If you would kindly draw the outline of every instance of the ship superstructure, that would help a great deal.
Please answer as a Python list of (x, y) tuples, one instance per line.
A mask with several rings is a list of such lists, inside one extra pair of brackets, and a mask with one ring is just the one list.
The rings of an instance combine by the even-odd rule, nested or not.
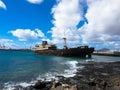
[(33, 51), (44, 50), (56, 50), (57, 48), (55, 44), (48, 44), (47, 41), (42, 41), (42, 44), (36, 44), (34, 48), (32, 49)]

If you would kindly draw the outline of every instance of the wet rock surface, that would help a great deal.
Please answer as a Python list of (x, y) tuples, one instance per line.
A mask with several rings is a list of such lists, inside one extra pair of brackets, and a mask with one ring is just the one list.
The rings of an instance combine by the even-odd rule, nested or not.
[(38, 81), (35, 85), (24, 88), (23, 90), (120, 90), (120, 62), (95, 62), (89, 63), (89, 62), (84, 64), (82, 63), (78, 63), (78, 67), (82, 66), (81, 65), (85, 67), (83, 69), (79, 68), (78, 69), (76, 75), (73, 77), (66, 78), (62, 76), (57, 76), (58, 80), (54, 80), (47, 82), (49, 81)]

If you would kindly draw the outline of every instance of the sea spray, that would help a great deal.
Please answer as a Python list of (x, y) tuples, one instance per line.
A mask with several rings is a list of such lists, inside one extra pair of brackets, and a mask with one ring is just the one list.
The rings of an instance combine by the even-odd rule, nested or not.
[[(5, 83), (5, 85), (3, 86), (5, 86), (3, 90), (15, 90), (17, 88), (25, 88), (29, 86), (34, 85), (38, 80), (45, 81), (50, 81), (54, 79), (58, 79), (57, 76), (72, 77), (74, 76), (77, 71), (78, 66), (77, 68), (78, 61), (67, 61), (64, 63), (60, 63), (63, 64), (64, 64), (68, 66), (68, 69), (65, 69), (63, 73), (51, 72), (49, 72), (43, 75), (39, 75), (36, 79), (30, 82), (25, 82), (11, 83), (7, 82), (9, 83)], [(83, 67), (84, 66), (79, 67), (82, 69)]]

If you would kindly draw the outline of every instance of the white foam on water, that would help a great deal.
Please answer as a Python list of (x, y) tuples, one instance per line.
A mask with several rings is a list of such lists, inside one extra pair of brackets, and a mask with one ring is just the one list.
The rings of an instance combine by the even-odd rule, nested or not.
[[(24, 88), (35, 84), (37, 81), (33, 81), (29, 82), (24, 82), (12, 83), (8, 82), (4, 84), (4, 86), (3, 90), (16, 90), (15, 87), (18, 86), (23, 87)], [(19, 90), (21, 90), (20, 88)]]
[(22, 82), (17, 84), (25, 88), (26, 87), (33, 85), (37, 82), (36, 81), (32, 81), (28, 83), (26, 82)]
[(10, 84), (9, 82), (7, 83), (5, 83), (4, 86), (3, 90), (14, 90), (15, 89), (15, 85), (14, 84)]
[(47, 73), (44, 75), (40, 75), (36, 78), (37, 80), (46, 81), (50, 81), (54, 79), (55, 79), (55, 77), (57, 73), (47, 72), (49, 73)]
[(94, 59), (87, 59), (84, 61), (89, 62), (94, 62)]
[(64, 63), (61, 64), (66, 64), (69, 68), (65, 70), (64, 70), (63, 74), (61, 71), (61, 73), (53, 72), (49, 72), (43, 75), (39, 75), (36, 79), (36, 80), (30, 82), (26, 82), (12, 83), (7, 82), (9, 83), (5, 83), (4, 88), (3, 90), (15, 90), (15, 87), (18, 86), (23, 87), (24, 88), (35, 84), (38, 80), (45, 81), (50, 81), (54, 79), (59, 79), (55, 76), (58, 76), (71, 77), (75, 76), (78, 68), (81, 69), (85, 68), (83, 67), (85, 66), (81, 66), (77, 67), (78, 61), (67, 61)]
[(71, 77), (75, 76), (75, 74), (77, 71), (77, 63), (79, 62), (75, 61), (67, 61), (66, 63), (67, 65), (68, 63), (69, 69), (65, 70), (63, 76), (66, 77)]
[[(54, 79), (59, 79), (55, 76), (62, 76), (67, 77), (71, 77), (75, 76), (77, 71), (78, 67), (77, 68), (78, 61), (67, 61), (63, 63), (60, 64), (66, 64), (69, 68), (65, 70), (63, 70), (65, 71), (60, 73), (54, 72), (49, 72), (47, 73), (43, 76), (39, 75), (41, 76), (37, 77), (37, 80), (50, 81)], [(84, 67), (85, 66), (80, 66), (79, 68), (83, 69)]]
[(78, 68), (81, 69), (85, 68), (83, 67), (85, 66), (81, 66), (77, 67), (78, 61), (67, 61), (66, 64), (68, 64), (69, 68), (70, 69), (65, 70), (64, 74), (62, 75), (65, 77), (71, 77), (75, 76)]
[(14, 90), (16, 88), (12, 85), (8, 85), (4, 87), (3, 90)]
[(66, 64), (69, 68), (65, 70), (64, 71), (64, 72), (59, 73), (55, 72), (57, 73), (53, 72), (50, 72), (46, 73), (42, 78), (41, 74), (38, 78), (37, 76), (37, 80), (50, 81), (54, 79), (59, 79), (55, 76), (62, 76), (66, 77), (66, 78), (75, 76), (78, 68), (81, 69), (85, 68), (83, 67), (85, 66), (81, 66), (77, 67), (78, 61), (68, 61), (64, 63), (60, 63), (62, 64)]

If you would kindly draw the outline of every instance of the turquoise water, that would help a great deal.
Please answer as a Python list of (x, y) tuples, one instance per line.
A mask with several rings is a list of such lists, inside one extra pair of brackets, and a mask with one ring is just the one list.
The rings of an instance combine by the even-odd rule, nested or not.
[[(25, 85), (32, 82), (32, 81), (42, 79), (49, 79), (59, 75), (63, 75), (67, 77), (74, 75), (76, 71), (77, 67), (76, 63), (77, 64), (79, 62), (84, 62), (84, 64), (87, 60), (88, 59), (74, 58), (59, 57), (55, 56), (44, 56), (38, 55), (33, 52), (29, 51), (10, 51), (0, 50), (0, 87), (1, 85), (0, 89), (5, 87), (4, 86), (4, 85), (7, 86), (8, 84), (17, 83), (19, 84), (24, 83), (24, 85)], [(120, 57), (116, 57), (100, 56), (93, 56), (93, 60), (97, 62), (104, 61), (108, 62), (115, 61), (120, 61)]]
[(38, 55), (33, 52), (14, 51), (0, 51), (0, 82), (15, 81), (29, 80), (33, 78), (35, 78), (39, 75), (43, 75), (51, 71), (51, 72), (55, 72), (60, 73), (64, 72), (64, 70), (70, 68), (66, 65), (68, 64), (65, 64), (67, 60), (65, 59), (67, 58), (60, 57), (46, 56), (42, 56)]
[[(18, 51), (4, 50), (0, 50), (0, 86), (4, 86), (4, 84), (13, 83), (21, 83), (26, 82), (28, 83), (33, 81), (34, 80), (45, 79), (49, 79), (59, 75), (71, 76), (75, 73), (76, 65), (77, 61), (72, 58), (59, 57), (53, 56), (44, 56), (38, 55), (31, 51)], [(0, 89), (1, 90), (1, 87)]]

